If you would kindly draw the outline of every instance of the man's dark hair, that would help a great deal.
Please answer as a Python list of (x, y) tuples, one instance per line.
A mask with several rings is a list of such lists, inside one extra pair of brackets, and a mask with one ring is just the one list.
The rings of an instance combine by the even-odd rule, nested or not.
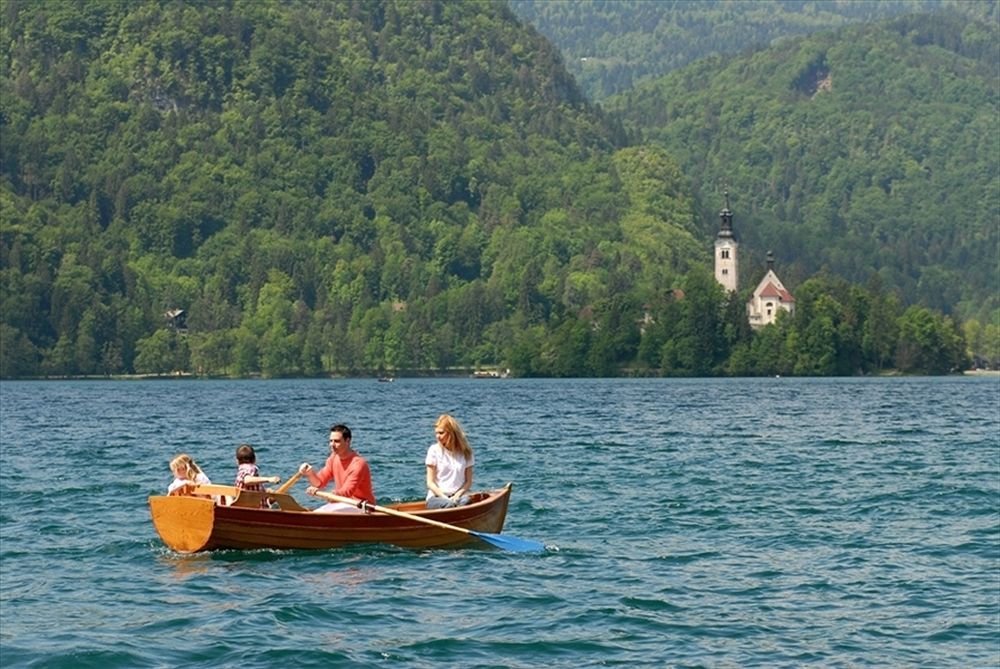
[(340, 432), (345, 440), (350, 441), (352, 437), (350, 428), (343, 424), (335, 424), (330, 427), (330, 432)]

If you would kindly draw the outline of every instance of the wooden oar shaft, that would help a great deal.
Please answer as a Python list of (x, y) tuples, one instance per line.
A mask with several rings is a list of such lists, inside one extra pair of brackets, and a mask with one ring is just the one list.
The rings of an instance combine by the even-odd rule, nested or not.
[(296, 471), (287, 481), (278, 488), (275, 492), (281, 494), (286, 494), (296, 482), (300, 479), (302, 475), (302, 471)]
[(472, 531), (467, 529), (420, 516), (373, 504), (365, 503), (355, 499), (321, 491), (316, 491), (314, 495), (333, 502), (339, 502), (351, 505), (360, 508), (373, 510), (382, 513), (412, 520), (452, 531), (456, 531), (471, 535)]

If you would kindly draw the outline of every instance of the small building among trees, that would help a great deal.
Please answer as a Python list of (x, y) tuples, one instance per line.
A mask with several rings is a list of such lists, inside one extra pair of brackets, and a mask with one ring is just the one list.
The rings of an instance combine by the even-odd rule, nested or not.
[(752, 328), (757, 329), (774, 322), (780, 309), (790, 314), (794, 313), (795, 300), (791, 293), (787, 290), (773, 269), (774, 262), (773, 253), (768, 250), (767, 257), (767, 270), (765, 275), (758, 284), (747, 304), (747, 309), (749, 321)]
[(173, 308), (165, 312), (164, 316), (167, 321), (168, 327), (179, 332), (187, 332), (187, 327), (186, 320), (187, 314), (185, 310), (177, 308)]

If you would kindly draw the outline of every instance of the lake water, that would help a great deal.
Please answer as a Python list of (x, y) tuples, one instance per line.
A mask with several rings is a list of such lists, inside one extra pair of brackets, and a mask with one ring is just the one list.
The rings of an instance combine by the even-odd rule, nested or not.
[[(995, 667), (1000, 665), (1000, 379), (979, 378), (640, 380), (376, 380), (5, 382), (0, 385), (0, 666), (10, 667), (563, 667)], [(164, 548), (150, 521), (146, 496), (164, 491), (171, 479), (167, 462), (180, 451), (194, 455), (215, 483), (232, 483), (235, 446), (254, 443), (263, 474), (289, 477), (301, 461), (323, 462), (329, 425), (342, 420), (353, 428), (355, 448), (369, 459), (379, 502), (423, 497), (423, 458), (442, 412), (453, 413), (465, 426), (477, 455), (476, 487), (515, 486), (504, 532), (548, 545), (541, 555), (475, 549), (418, 551), (372, 546), (329, 551), (231, 551), (182, 556)], [(300, 481), (294, 494), (314, 506)]]

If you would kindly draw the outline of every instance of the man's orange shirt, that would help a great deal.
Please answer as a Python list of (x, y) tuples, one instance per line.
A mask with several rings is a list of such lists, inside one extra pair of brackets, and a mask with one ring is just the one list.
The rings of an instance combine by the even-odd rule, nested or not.
[(329, 458), (324, 466), (317, 474), (319, 483), (316, 487), (321, 489), (327, 485), (331, 479), (335, 482), (334, 494), (366, 501), (371, 504), (376, 504), (368, 462), (361, 456), (353, 451), (345, 459), (333, 453)]

